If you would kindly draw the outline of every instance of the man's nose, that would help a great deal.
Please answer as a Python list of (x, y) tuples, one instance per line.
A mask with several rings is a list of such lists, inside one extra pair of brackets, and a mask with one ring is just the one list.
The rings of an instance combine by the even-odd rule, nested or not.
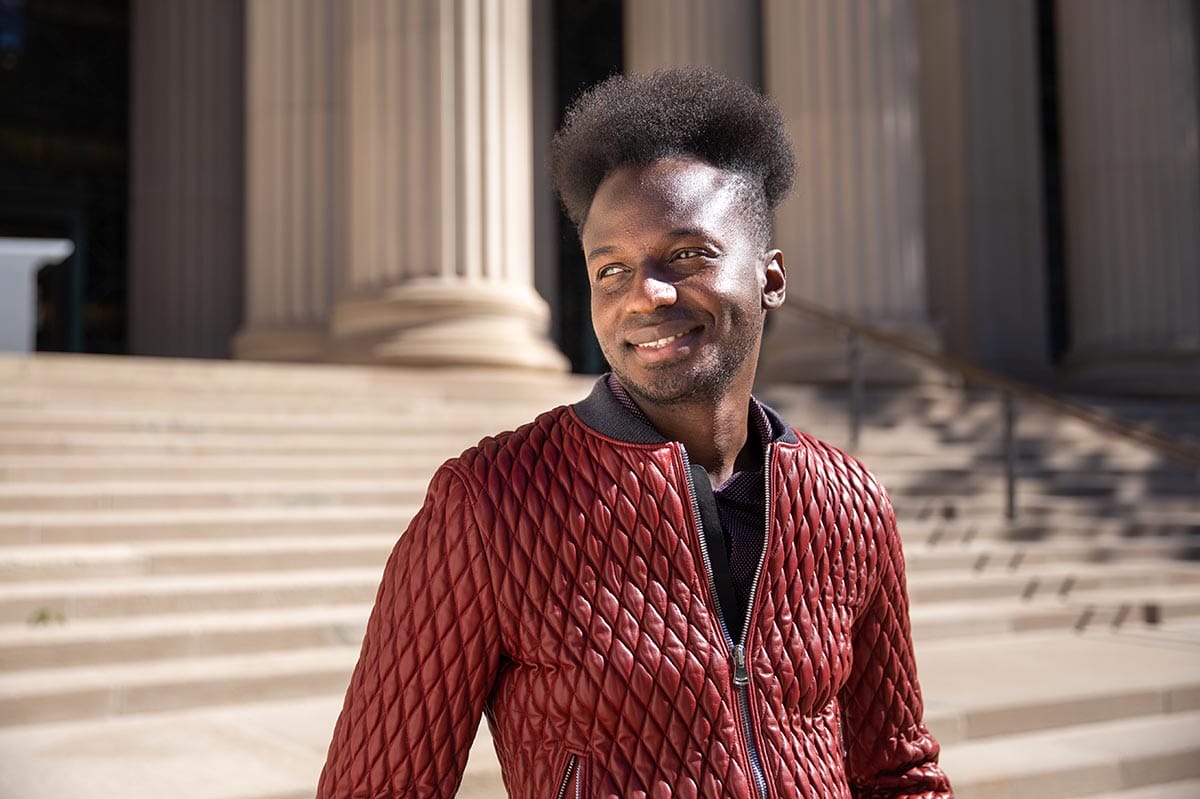
[(676, 288), (672, 282), (657, 274), (647, 271), (642, 274), (636, 279), (629, 296), (627, 305), (630, 313), (650, 313), (660, 308), (674, 304), (677, 298)]

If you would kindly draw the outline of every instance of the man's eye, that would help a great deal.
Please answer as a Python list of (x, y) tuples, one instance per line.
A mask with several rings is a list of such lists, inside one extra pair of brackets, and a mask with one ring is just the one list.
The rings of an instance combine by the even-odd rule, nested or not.
[(677, 252), (675, 256), (676, 260), (686, 260), (703, 257), (704, 257), (708, 254), (704, 251), (699, 249), (684, 249)]
[(616, 265), (609, 265), (600, 268), (596, 273), (596, 280), (614, 276), (623, 271), (623, 267)]

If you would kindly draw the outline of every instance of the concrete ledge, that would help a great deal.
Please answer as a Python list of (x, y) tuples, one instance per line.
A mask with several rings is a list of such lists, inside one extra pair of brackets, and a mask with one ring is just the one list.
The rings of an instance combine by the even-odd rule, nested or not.
[(957, 799), (1069, 799), (1103, 793), (1113, 788), (1128, 789), (1192, 779), (1200, 775), (1200, 712), (1061, 728), (1048, 732), (944, 746), (941, 761), (953, 781)]

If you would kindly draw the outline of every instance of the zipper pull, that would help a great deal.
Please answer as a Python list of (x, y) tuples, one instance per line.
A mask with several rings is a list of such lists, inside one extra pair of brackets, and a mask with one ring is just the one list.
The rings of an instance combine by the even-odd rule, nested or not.
[(748, 685), (750, 681), (750, 676), (747, 668), (745, 647), (739, 644), (734, 646), (732, 652), (732, 657), (734, 669), (733, 677), (733, 681), (735, 685), (740, 687)]

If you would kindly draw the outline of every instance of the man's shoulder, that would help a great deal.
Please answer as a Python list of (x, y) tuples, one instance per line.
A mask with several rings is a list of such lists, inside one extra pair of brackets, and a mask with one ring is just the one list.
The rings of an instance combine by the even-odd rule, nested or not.
[(517, 468), (530, 466), (526, 459), (541, 455), (545, 450), (560, 447), (564, 436), (569, 434), (567, 428), (577, 426), (569, 405), (561, 405), (538, 414), (534, 419), (516, 428), (486, 436), (457, 456), (447, 461), (444, 465), (463, 474), (473, 474), (498, 467)]

